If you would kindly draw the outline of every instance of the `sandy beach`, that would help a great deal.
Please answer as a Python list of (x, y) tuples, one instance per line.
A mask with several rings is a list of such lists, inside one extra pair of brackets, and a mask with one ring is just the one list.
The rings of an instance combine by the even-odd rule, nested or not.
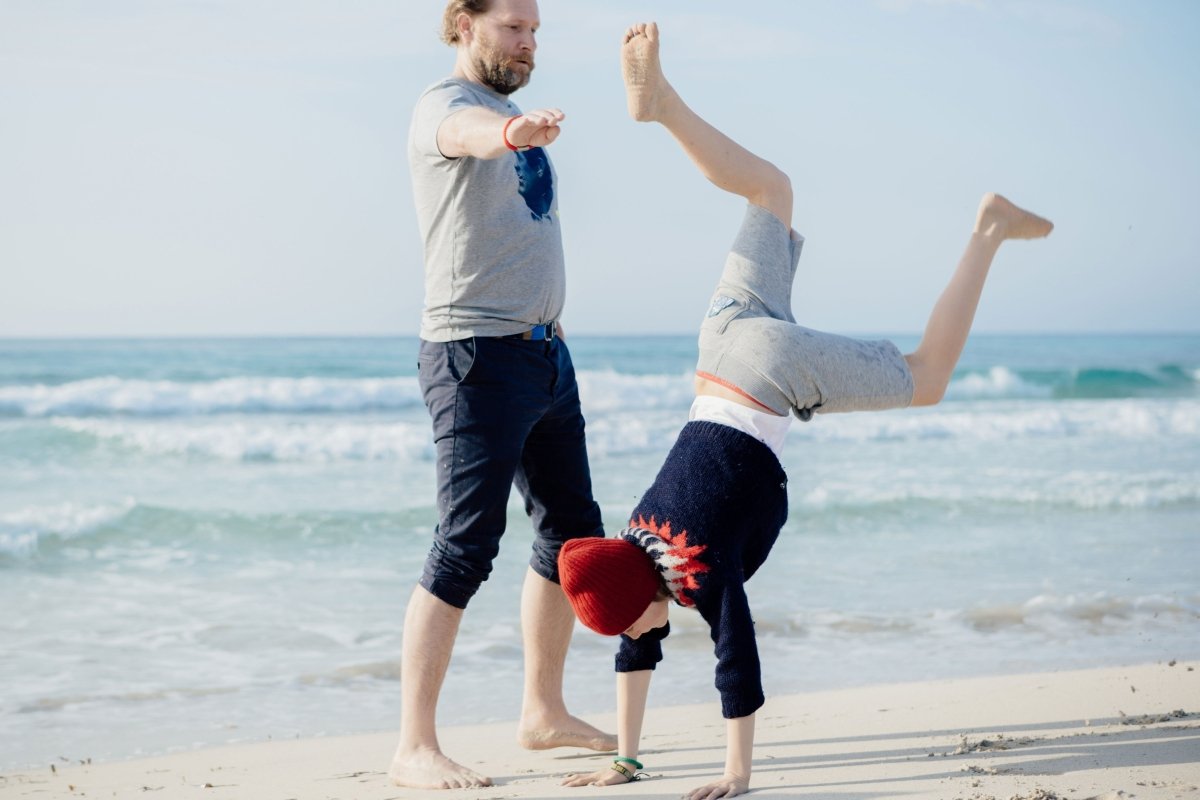
[[(890, 685), (769, 698), (759, 715), (751, 794), (774, 797), (839, 798), (960, 798), (964, 800), (1084, 798), (1200, 798), (1200, 674), (1195, 663), (1173, 662), (1129, 667)], [(427, 798), (486, 800), (501, 798), (676, 797), (719, 773), (723, 760), (723, 725), (716, 703), (649, 710), (642, 756), (648, 778), (621, 787), (568, 789), (558, 786), (563, 774), (605, 766), (605, 755), (563, 750), (528, 752), (515, 745), (513, 723), (447, 728), (441, 735), (446, 751), (492, 777), (497, 785), (482, 790), (420, 791), (389, 786), (385, 771), (395, 740), (392, 732), (349, 737), (267, 742), (181, 753), (156, 758), (104, 764), (69, 761), (0, 775), (0, 797), (119, 797), (218, 798), (260, 800)], [(613, 729), (615, 714), (596, 718), (601, 725)]]

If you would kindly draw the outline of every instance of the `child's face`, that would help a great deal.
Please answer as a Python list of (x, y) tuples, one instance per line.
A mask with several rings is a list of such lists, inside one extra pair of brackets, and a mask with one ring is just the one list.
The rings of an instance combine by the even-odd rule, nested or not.
[(668, 598), (656, 597), (638, 619), (623, 633), (633, 639), (637, 639), (643, 634), (651, 630), (661, 627), (667, 623), (669, 614)]

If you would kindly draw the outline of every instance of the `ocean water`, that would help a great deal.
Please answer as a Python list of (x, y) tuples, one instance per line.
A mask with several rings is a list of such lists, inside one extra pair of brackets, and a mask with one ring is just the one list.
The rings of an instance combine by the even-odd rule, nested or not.
[[(116, 759), (229, 742), (395, 729), (399, 712), (399, 658), (404, 608), (423, 561), (434, 521), (433, 450), (415, 375), (416, 340), (384, 339), (0, 341), (0, 769), (79, 759)], [(747, 588), (756, 614), (767, 695), (871, 683), (1200, 658), (1200, 336), (974, 336), (943, 404), (930, 409), (818, 417), (793, 426), (783, 456), (790, 479), (791, 517), (771, 558)], [(608, 529), (620, 528), (687, 416), (694, 337), (574, 337), (570, 339), (581, 385), (596, 492)], [(501, 557), (464, 620), (440, 711), (441, 724), (517, 718), (521, 682), (518, 599), (532, 535), (514, 493)], [(711, 645), (698, 617), (678, 610), (650, 704), (713, 702)], [(578, 627), (568, 662), (566, 691), (572, 710), (584, 714), (613, 708), (612, 642)]]

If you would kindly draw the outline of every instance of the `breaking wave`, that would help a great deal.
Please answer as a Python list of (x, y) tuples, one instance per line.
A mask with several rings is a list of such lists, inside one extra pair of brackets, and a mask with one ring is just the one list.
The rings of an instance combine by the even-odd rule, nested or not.
[(33, 385), (0, 387), (0, 415), (27, 417), (75, 416), (142, 416), (149, 417), (243, 413), (352, 413), (406, 409), (420, 406), (422, 402), (416, 378), (333, 379), (329, 378), (228, 378), (207, 382), (126, 380), (114, 377), (100, 377), (53, 386)]

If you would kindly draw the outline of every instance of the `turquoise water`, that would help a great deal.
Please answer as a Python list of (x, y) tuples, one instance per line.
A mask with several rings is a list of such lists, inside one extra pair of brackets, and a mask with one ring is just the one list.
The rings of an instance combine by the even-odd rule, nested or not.
[[(0, 341), (0, 760), (2, 768), (81, 758), (112, 759), (222, 742), (393, 729), (399, 716), (398, 660), (403, 610), (428, 546), (433, 520), (432, 446), (415, 376), (416, 340), (375, 339)], [(971, 340), (944, 404), (931, 409), (820, 417), (792, 427), (782, 460), (790, 475), (791, 517), (770, 560), (748, 587), (758, 626), (768, 694), (878, 682), (1200, 657), (1200, 335), (1154, 336), (977, 336)], [(576, 337), (570, 340), (579, 373), (597, 496), (610, 529), (621, 525), (687, 416), (694, 337)], [(531, 536), (516, 498), (496, 571), (466, 615), (440, 714), (443, 724), (517, 717), (522, 667), (516, 611)], [(698, 620), (679, 612), (651, 704), (713, 701), (711, 644)], [(573, 709), (586, 712), (612, 708), (611, 642), (579, 629), (569, 658), (567, 694)]]

